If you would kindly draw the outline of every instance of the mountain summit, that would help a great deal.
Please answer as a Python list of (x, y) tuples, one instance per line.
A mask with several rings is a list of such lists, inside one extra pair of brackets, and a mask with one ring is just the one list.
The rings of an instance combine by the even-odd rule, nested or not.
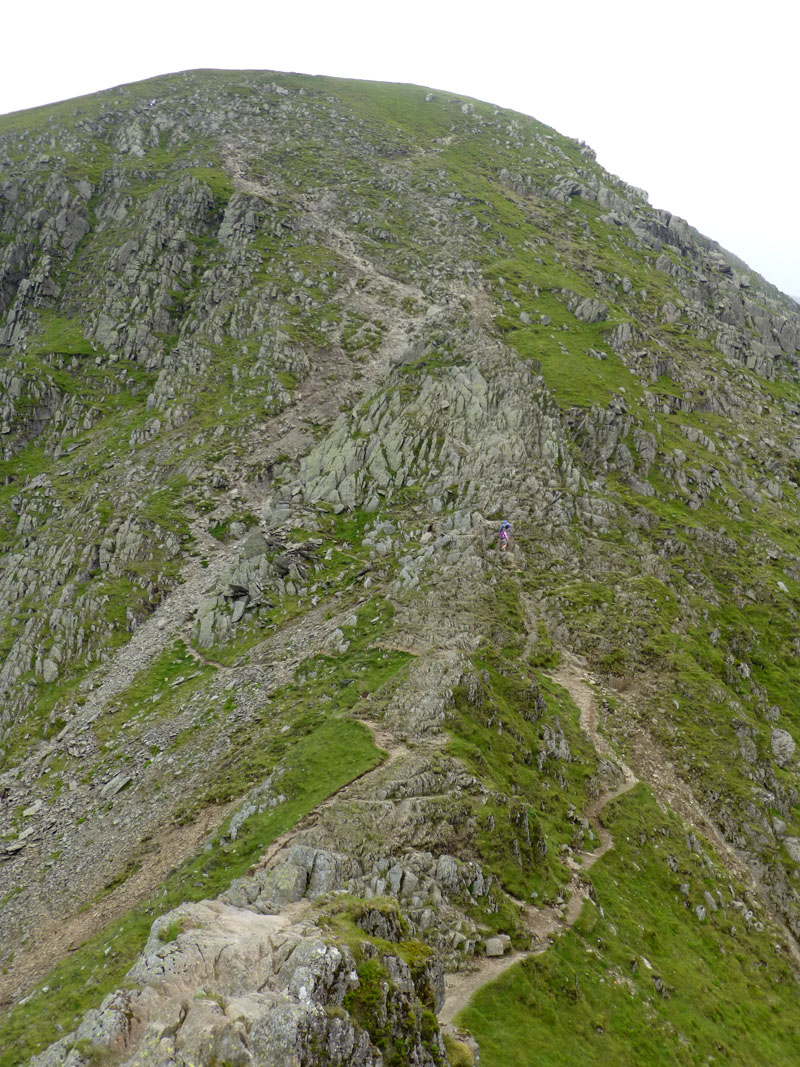
[(258, 72), (190, 71), (0, 118), (0, 758), (0, 1065), (90, 1065), (524, 1067), (530, 1064), (794, 1063), (800, 1038), (799, 594), (800, 590), (800, 307), (723, 249), (597, 165), (592, 150), (521, 114), (425, 88)]

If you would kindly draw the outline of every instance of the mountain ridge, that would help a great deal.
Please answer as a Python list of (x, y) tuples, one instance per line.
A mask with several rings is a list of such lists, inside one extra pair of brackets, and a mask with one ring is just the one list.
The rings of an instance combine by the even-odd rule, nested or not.
[[(3, 828), (4, 1064), (114, 1062), (461, 1063), (524, 1063), (531, 1041), (555, 1064), (565, 1046), (606, 1063), (639, 1047), (647, 1062), (695, 1062), (725, 1047), (735, 1063), (778, 1062), (794, 1042), (799, 841), (795, 700), (799, 321), (795, 304), (709, 240), (597, 165), (591, 149), (521, 115), (435, 90), (262, 72), (189, 71), (0, 119), (2, 470)], [(474, 1036), (439, 1030), (446, 977), (535, 944), (536, 916), (564, 911), (576, 877), (587, 898), (558, 942), (477, 997), (461, 1016)], [(95, 934), (59, 962), (42, 937), (46, 915), (74, 921), (82, 909), (98, 923)], [(642, 782), (602, 814), (616, 847), (580, 876), (598, 832), (586, 812), (621, 785), (625, 763)], [(561, 664), (594, 677), (599, 728), (588, 734), (574, 700), (549, 674)], [(493, 538), (501, 517), (514, 522), (511, 550), (502, 556)], [(215, 943), (226, 965), (210, 973), (197, 962)], [(480, 1012), (480, 996), (501, 998), (493, 1020)], [(241, 931), (260, 945), (255, 963)]]

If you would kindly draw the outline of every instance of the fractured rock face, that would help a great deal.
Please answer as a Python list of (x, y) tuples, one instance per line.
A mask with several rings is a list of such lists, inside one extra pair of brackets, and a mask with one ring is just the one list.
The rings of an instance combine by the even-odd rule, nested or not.
[(773, 729), (771, 733), (771, 747), (773, 755), (778, 765), (782, 767), (789, 763), (794, 754), (796, 746), (795, 742), (791, 735), (787, 731), (780, 729)]
[(222, 1062), (263, 1067), (381, 1067), (383, 1056), (370, 1037), (369, 1026), (383, 1034), (394, 1032), (409, 1044), (410, 1061), (422, 1067), (433, 1067), (445, 1055), (439, 1037), (422, 1039), (422, 997), (428, 1001), (427, 984), (416, 985), (407, 964), (397, 957), (378, 956), (369, 944), (372, 973), (382, 973), (380, 998), (371, 1015), (359, 1006), (355, 1019), (347, 1008), (373, 1002), (362, 997), (363, 976), (350, 950), (326, 942), (312, 924), (293, 924), (284, 916), (262, 916), (214, 900), (180, 907), (157, 920), (143, 954), (126, 977), (126, 989), (109, 995), (98, 1009), (87, 1014), (77, 1031), (32, 1060), (32, 1067), (67, 1067), (76, 1063), (73, 1048), (91, 1049), (93, 1057), (110, 1056), (127, 1067)]

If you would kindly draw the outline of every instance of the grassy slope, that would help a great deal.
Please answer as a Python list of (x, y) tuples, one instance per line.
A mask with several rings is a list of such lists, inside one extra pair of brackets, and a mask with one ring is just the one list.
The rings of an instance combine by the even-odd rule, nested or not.
[(340, 787), (378, 763), (381, 757), (366, 727), (349, 719), (330, 718), (290, 747), (280, 763), (283, 768), (278, 787), (288, 800), (263, 814), (250, 816), (242, 825), (236, 840), (219, 847), (219, 834), (213, 847), (183, 865), (146, 901), (91, 938), (55, 968), (41, 985), (49, 988), (45, 995), (39, 987), (25, 1003), (20, 1003), (0, 1021), (0, 1067), (15, 1067), (71, 1029), (84, 1010), (96, 1006), (107, 992), (119, 985), (143, 946), (154, 918), (180, 903), (215, 896), (241, 875), (261, 856), (268, 845)]
[[(586, 903), (577, 924), (547, 952), (511, 969), (497, 981), (481, 990), (458, 1018), (478, 1038), (484, 1067), (566, 1067), (577, 1060), (589, 1064), (670, 1064), (727, 1063), (745, 1066), (794, 1062), (800, 1036), (794, 975), (767, 935), (748, 932), (741, 912), (730, 907), (731, 894), (687, 847), (684, 829), (675, 817), (660, 811), (642, 786), (617, 802), (605, 816), (616, 845), (591, 871), (596, 903)], [(719, 886), (728, 907), (699, 921), (693, 909), (704, 886)], [(692, 884), (689, 902), (680, 893), (681, 883)], [(667, 864), (668, 854), (678, 861), (676, 873)]]

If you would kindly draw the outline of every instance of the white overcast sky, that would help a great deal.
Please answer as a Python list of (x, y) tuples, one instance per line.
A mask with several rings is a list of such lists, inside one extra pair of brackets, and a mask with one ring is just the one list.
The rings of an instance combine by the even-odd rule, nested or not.
[(45, 0), (26, 4), (12, 0), (3, 13), (3, 57), (0, 66), (0, 115), (164, 73), (200, 67), (263, 69), (415, 83), (471, 96), (532, 115), (565, 134), (588, 141), (607, 170), (648, 191), (652, 205), (668, 209), (720, 243), (791, 295), (800, 298), (800, 212), (796, 193), (800, 160), (798, 72), (800, 65), (800, 4), (795, 0), (539, 0), (488, 4), (467, 0), (400, 0), (389, 5), (378, 0), (230, 0), (226, 3), (145, 0), (123, 5), (93, 0)]

